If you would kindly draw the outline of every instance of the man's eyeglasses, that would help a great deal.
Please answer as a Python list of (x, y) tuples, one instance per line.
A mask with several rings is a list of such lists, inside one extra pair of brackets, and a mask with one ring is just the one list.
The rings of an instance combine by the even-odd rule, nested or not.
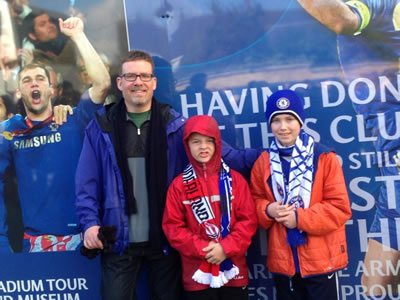
[(136, 80), (138, 76), (141, 80), (141, 81), (146, 82), (150, 81), (154, 76), (153, 74), (145, 73), (138, 74), (130, 73), (126, 73), (119, 76), (125, 78), (126, 81), (132, 81), (132, 82)]

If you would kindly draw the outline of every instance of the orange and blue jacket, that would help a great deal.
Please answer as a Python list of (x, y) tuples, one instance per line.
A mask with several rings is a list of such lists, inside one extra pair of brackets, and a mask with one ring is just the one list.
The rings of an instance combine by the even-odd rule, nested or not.
[[(297, 216), (297, 228), (307, 233), (306, 244), (297, 247), (300, 271), (300, 276), (305, 277), (326, 274), (346, 267), (348, 260), (345, 227), (345, 223), (351, 216), (351, 209), (342, 169), (335, 152), (323, 151), (324, 146), (316, 143), (314, 153), (314, 174), (310, 205), (307, 209), (298, 208), (296, 212)], [(251, 174), (251, 192), (256, 205), (256, 209), (259, 225), (268, 230), (267, 265), (270, 272), (294, 277), (295, 271), (295, 264), (291, 248), (287, 241), (287, 232), (284, 226), (268, 216), (266, 212), (267, 206), (276, 201), (271, 186), (269, 152), (263, 152), (254, 165)]]

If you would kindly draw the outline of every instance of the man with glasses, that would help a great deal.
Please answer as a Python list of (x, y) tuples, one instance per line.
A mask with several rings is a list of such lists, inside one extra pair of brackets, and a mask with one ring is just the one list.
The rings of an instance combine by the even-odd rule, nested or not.
[[(167, 189), (174, 177), (181, 173), (188, 162), (182, 141), (184, 124), (186, 120), (168, 105), (159, 102), (152, 96), (157, 86), (157, 79), (154, 75), (154, 64), (150, 55), (140, 51), (131, 51), (122, 62), (120, 75), (117, 79), (117, 85), (124, 97), (119, 102), (106, 106), (87, 127), (84, 145), (78, 165), (76, 180), (77, 188), (77, 210), (84, 232), (84, 246), (89, 249), (103, 249), (105, 245), (99, 238), (99, 228), (106, 225), (116, 225), (116, 241), (113, 247), (113, 253), (102, 252), (102, 299), (136, 299), (136, 284), (142, 264), (146, 264), (151, 299), (181, 299), (182, 290), (180, 261), (178, 253), (170, 247), (164, 234), (161, 225)], [(258, 154), (256, 150), (237, 151), (225, 145), (223, 149), (223, 157), (232, 168), (243, 171), (249, 171)]]

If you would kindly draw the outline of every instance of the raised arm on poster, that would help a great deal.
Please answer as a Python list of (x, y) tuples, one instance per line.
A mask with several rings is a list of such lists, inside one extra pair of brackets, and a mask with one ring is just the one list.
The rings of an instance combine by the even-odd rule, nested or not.
[[(62, 23), (64, 30), (78, 46), (86, 63), (97, 65), (89, 71), (94, 77), (95, 84), (90, 92), (86, 92), (81, 96), (81, 100), (66, 124), (59, 126), (53, 121), (53, 111), (50, 100), (53, 94), (48, 71), (45, 66), (38, 64), (26, 65), (20, 70), (18, 80), (18, 95), (22, 100), (27, 113), (27, 118), (17, 115), (0, 125), (0, 191), (2, 191), (4, 182), (4, 172), (10, 164), (14, 164), (18, 183), (18, 191), (23, 219), (24, 228), (23, 251), (30, 252), (70, 251), (78, 248), (82, 241), (82, 236), (78, 222), (74, 205), (75, 193), (75, 187), (74, 178), (78, 159), (82, 146), (84, 131), (87, 124), (93, 117), (95, 112), (102, 107), (105, 99), (106, 92), (110, 85), (110, 78), (108, 73), (94, 49), (84, 34), (81, 21), (75, 18), (70, 18)], [(5, 214), (3, 193), (0, 193), (0, 202), (1, 224), (0, 237), (7, 237), (7, 226), (5, 222)]]
[[(87, 38), (83, 31), (84, 27), (82, 20), (77, 17), (72, 17), (64, 21), (59, 18), (59, 24), (61, 32), (72, 39), (77, 46), (77, 47), (81, 56), (89, 77), (92, 81), (92, 85), (89, 89), (89, 95), (91, 100), (96, 103), (104, 103), (110, 84), (110, 78), (107, 70), (102, 61), (99, 62), (99, 57), (96, 52), (96, 51)], [(54, 120), (58, 125), (62, 125), (67, 119), (68, 114), (72, 115), (74, 113), (70, 105), (59, 105), (54, 107), (53, 111), (54, 113)]]
[(110, 76), (103, 62), (92, 45), (89, 41), (84, 32), (84, 26), (82, 20), (77, 17), (71, 17), (64, 21), (59, 18), (59, 24), (61, 32), (65, 35), (71, 38), (71, 39), (76, 45), (84, 63), (85, 67), (92, 82), (92, 85), (89, 90), (90, 99), (95, 103), (104, 103), (110, 84)]
[[(297, 0), (308, 13), (328, 28), (337, 33), (337, 47), (344, 76), (348, 84), (359, 80), (367, 84), (358, 84), (353, 87), (356, 100), (352, 104), (357, 115), (364, 118), (364, 124), (375, 140), (374, 145), (377, 153), (387, 153), (389, 158), (379, 165), (382, 180), (380, 193), (377, 197), (375, 206), (376, 212), (368, 233), (368, 245), (364, 261), (364, 270), (361, 281), (365, 293), (370, 296), (379, 296), (390, 293), (398, 294), (399, 290), (400, 278), (395, 270), (400, 258), (400, 245), (398, 223), (400, 216), (400, 183), (398, 179), (399, 172), (393, 157), (397, 154), (400, 144), (397, 134), (399, 123), (397, 119), (400, 109), (397, 93), (399, 66), (398, 59), (400, 55), (400, 1), (343, 0)], [(377, 89), (372, 94), (369, 85)], [(377, 263), (380, 271), (376, 272)]]
[(324, 25), (333, 31), (338, 34), (352, 34), (356, 32), (358, 25), (359, 20), (356, 14), (341, 0), (298, 0), (301, 6), (312, 16)]

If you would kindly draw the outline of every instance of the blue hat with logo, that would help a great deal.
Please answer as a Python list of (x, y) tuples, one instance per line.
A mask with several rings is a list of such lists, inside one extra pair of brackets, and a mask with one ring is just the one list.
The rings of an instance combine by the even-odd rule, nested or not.
[(291, 90), (288, 89), (284, 90), (280, 90), (275, 92), (268, 98), (267, 102), (265, 115), (267, 120), (270, 125), (272, 120), (275, 115), (280, 114), (286, 113), (294, 115), (298, 120), (302, 126), (304, 123), (305, 118), (305, 114), (302, 100), (297, 93)]

